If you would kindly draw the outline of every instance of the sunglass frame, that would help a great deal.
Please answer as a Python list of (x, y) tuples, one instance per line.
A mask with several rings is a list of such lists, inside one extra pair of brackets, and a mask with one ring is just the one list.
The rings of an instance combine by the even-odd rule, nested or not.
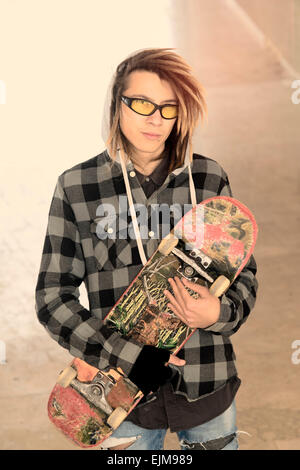
[[(161, 117), (168, 120), (177, 118), (177, 115), (173, 117), (170, 118), (163, 116), (162, 112), (163, 108), (171, 106), (174, 107), (178, 108), (178, 105), (172, 104), (157, 105), (149, 100), (148, 100), (141, 98), (132, 97), (132, 98), (123, 95), (122, 94), (121, 99), (127, 107), (128, 106), (131, 110), (140, 115), (146, 116), (150, 116), (155, 113), (157, 109), (159, 109)], [(146, 101), (154, 106), (154, 109), (148, 114), (141, 113), (132, 108), (132, 102), (135, 100)]]

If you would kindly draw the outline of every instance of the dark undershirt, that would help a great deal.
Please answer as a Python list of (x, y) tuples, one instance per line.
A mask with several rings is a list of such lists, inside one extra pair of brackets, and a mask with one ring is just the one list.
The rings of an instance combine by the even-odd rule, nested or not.
[(164, 157), (159, 164), (149, 176), (144, 175), (136, 169), (135, 170), (138, 179), (147, 198), (149, 198), (153, 193), (155, 191), (163, 184), (165, 180), (168, 175), (168, 169), (169, 165), (168, 152), (164, 150)]

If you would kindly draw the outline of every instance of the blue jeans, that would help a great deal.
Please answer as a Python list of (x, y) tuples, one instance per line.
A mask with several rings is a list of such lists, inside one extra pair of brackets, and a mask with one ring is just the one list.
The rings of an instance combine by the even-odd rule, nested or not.
[[(205, 423), (189, 429), (177, 432), (180, 444), (182, 450), (238, 450), (238, 443), (236, 435), (236, 409), (234, 400), (230, 407), (223, 413), (217, 417)], [(124, 421), (117, 429), (110, 438), (103, 442), (103, 449), (109, 449), (120, 444), (131, 443), (127, 448), (130, 450), (163, 450), (165, 436), (167, 431), (166, 429), (157, 429), (151, 430), (140, 427), (128, 421)]]

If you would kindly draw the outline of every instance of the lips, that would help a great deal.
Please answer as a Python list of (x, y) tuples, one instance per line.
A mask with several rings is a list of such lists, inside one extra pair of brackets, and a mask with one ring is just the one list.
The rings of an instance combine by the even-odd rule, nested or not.
[(143, 132), (142, 133), (146, 138), (155, 140), (156, 139), (160, 138), (162, 136), (159, 134), (151, 133)]

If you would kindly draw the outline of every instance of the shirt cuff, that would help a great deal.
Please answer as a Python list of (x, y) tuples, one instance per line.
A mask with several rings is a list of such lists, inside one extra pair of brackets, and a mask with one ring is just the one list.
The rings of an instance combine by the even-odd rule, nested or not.
[(221, 333), (228, 323), (232, 323), (234, 320), (233, 307), (233, 303), (226, 295), (222, 295), (220, 299), (220, 313), (219, 317), (217, 321), (211, 325), (205, 328), (202, 329), (205, 331), (210, 331), (216, 333)]

